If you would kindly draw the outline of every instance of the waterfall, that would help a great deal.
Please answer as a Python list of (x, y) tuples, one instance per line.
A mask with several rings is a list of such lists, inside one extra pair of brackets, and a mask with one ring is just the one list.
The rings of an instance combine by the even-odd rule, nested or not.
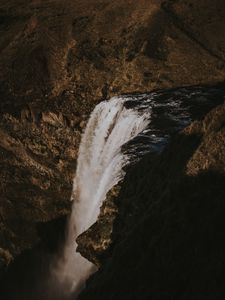
[(110, 100), (102, 102), (96, 106), (90, 117), (85, 130), (82, 136), (78, 157), (76, 173), (74, 179), (72, 197), (73, 203), (72, 212), (68, 224), (68, 234), (63, 257), (58, 264), (57, 275), (60, 281), (66, 283), (68, 292), (79, 290), (83, 285), (88, 276), (95, 270), (94, 265), (76, 252), (76, 237), (90, 227), (97, 219), (100, 209), (101, 204), (105, 200), (107, 192), (120, 181), (124, 177), (125, 173), (123, 169), (129, 162), (129, 155), (122, 152), (121, 147), (140, 133), (149, 125), (150, 114), (149, 110), (144, 109), (138, 110), (134, 108), (125, 108), (126, 97), (115, 97)]
[(150, 93), (130, 95), (115, 97), (108, 101), (102, 102), (96, 106), (90, 117), (82, 137), (78, 156), (76, 172), (73, 185), (72, 199), (73, 203), (72, 212), (68, 222), (67, 240), (63, 250), (63, 254), (54, 267), (52, 279), (54, 287), (58, 286), (52, 299), (58, 299), (58, 293), (64, 293), (60, 299), (66, 299), (68, 295), (73, 294), (72, 299), (75, 299), (74, 295), (79, 292), (88, 276), (96, 270), (95, 266), (76, 252), (76, 237), (86, 230), (97, 220), (102, 202), (105, 200), (107, 192), (121, 180), (123, 179), (125, 174), (124, 167), (137, 161), (147, 153), (160, 153), (168, 143), (171, 136), (189, 124), (193, 118), (204, 116), (215, 104), (217, 98), (218, 104), (224, 101), (224, 92), (217, 88), (209, 89), (199, 86), (173, 89), (157, 91)]

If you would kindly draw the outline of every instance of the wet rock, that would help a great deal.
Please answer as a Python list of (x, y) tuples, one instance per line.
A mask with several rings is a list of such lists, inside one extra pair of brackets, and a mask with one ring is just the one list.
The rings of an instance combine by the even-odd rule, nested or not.
[(203, 120), (193, 123), (175, 137), (167, 148), (159, 155), (148, 155), (133, 168), (128, 173), (117, 201), (118, 215), (114, 222), (113, 237), (116, 241), (113, 248), (98, 272), (92, 277), (87, 286), (78, 298), (83, 300), (94, 299), (171, 299), (214, 299), (219, 300), (224, 298), (224, 270), (225, 266), (224, 253), (225, 223), (224, 219), (225, 207), (225, 168), (224, 145), (225, 132), (224, 128), (225, 112), (224, 104), (210, 111)]
[(110, 247), (112, 243), (112, 238), (113, 226), (115, 218), (118, 212), (117, 206), (114, 202), (119, 193), (120, 189), (120, 183), (110, 190), (107, 194), (106, 199), (103, 203), (100, 209), (100, 213), (97, 221), (85, 232), (78, 236), (77, 241), (76, 239), (78, 245), (77, 250), (83, 256), (97, 266), (100, 266), (106, 256), (107, 251)]
[[(14, 257), (24, 249), (31, 247), (37, 242), (36, 222), (47, 221), (69, 213), (72, 184), (81, 132), (84, 128), (85, 122), (95, 105), (104, 98), (124, 93), (153, 90), (151, 89), (225, 80), (224, 59), (224, 3), (220, 0), (214, 1), (213, 7), (210, 0), (192, 1), (170, 1), (150, 0), (122, 2), (118, 0), (109, 3), (107, 0), (86, 2), (80, 0), (58, 1), (19, 1), (13, 0), (0, 5), (0, 93), (1, 97), (0, 110), (0, 183), (1, 200), (0, 205), (1, 217), (0, 238), (1, 246)], [(51, 182), (49, 189), (44, 182)]]

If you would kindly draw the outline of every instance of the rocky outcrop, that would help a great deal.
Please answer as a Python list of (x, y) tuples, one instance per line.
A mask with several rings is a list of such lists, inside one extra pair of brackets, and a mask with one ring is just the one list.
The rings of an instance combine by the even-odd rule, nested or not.
[(89, 282), (87, 287), (78, 298), (83, 300), (94, 299), (200, 299), (224, 299), (224, 251), (225, 225), (224, 221), (225, 205), (224, 201), (225, 193), (225, 159), (224, 155), (225, 145), (225, 105), (223, 104), (208, 113), (203, 120), (194, 122), (174, 138), (169, 146), (159, 155), (149, 155), (128, 172), (117, 202), (118, 208), (118, 214), (114, 226), (114, 248), (111, 256)]
[[(176, 134), (192, 123), (193, 126), (214, 108), (224, 102), (225, 93), (224, 84), (218, 84), (212, 86), (208, 85), (179, 88), (165, 89), (144, 94), (126, 95), (127, 99), (125, 105), (127, 108), (143, 106), (146, 105), (145, 109), (151, 112), (151, 120), (144, 133), (141, 134), (122, 147), (122, 152), (129, 155), (130, 164), (128, 164), (127, 171), (132, 174), (131, 168), (148, 153), (152, 155), (148, 157), (149, 164), (162, 152)], [(113, 250), (114, 245), (118, 243), (118, 234), (121, 235), (121, 230), (115, 231), (115, 224), (118, 220), (118, 215), (121, 222), (124, 223), (137, 211), (141, 209), (141, 203), (133, 203), (128, 199), (120, 201), (119, 191), (124, 182), (121, 182), (109, 192), (101, 208), (99, 216), (96, 222), (86, 231), (81, 234), (77, 239), (77, 250), (83, 256), (98, 266), (102, 265), (110, 256)], [(223, 164), (223, 151), (220, 151), (218, 156), (213, 159), (219, 167)], [(206, 117), (210, 123), (212, 119), (216, 119), (213, 124), (221, 122), (221, 119), (217, 120), (214, 116), (218, 113), (213, 111)], [(202, 157), (207, 154), (207, 148), (200, 152), (196, 151), (198, 157), (195, 161), (200, 162)], [(203, 164), (206, 166), (210, 165), (209, 159), (211, 154), (208, 153), (208, 160)], [(130, 226), (126, 226), (125, 236), (129, 228), (133, 226), (131, 222)], [(136, 184), (131, 177), (130, 181), (135, 185), (139, 183), (138, 177)], [(209, 142), (213, 147), (213, 139)], [(221, 118), (223, 118), (223, 111), (221, 111)], [(136, 220), (132, 217), (134, 225)], [(121, 216), (121, 210), (124, 212)], [(129, 204), (128, 208), (126, 200)]]
[(210, 1), (172, 1), (146, 0), (126, 2), (101, 0), (85, 1), (78, 0), (56, 1), (28, 0), (12, 1), (0, 4), (0, 92), (1, 96), (0, 111), (0, 161), (1, 177), (0, 192), (1, 196), (0, 207), (0, 255), (6, 264), (24, 249), (32, 247), (39, 239), (36, 228), (37, 223), (47, 221), (68, 214), (70, 207), (70, 197), (80, 135), (90, 112), (97, 102), (116, 94), (150, 90), (154, 88), (167, 87), (204, 82), (224, 80), (225, 71), (224, 62), (224, 16), (225, 6), (222, 0)]
[(118, 213), (118, 209), (115, 203), (117, 197), (121, 188), (121, 183), (112, 188), (107, 194), (106, 199), (103, 203), (100, 209), (100, 213), (96, 222), (86, 231), (80, 235), (78, 237), (76, 241), (78, 245), (77, 250), (84, 257), (99, 267), (103, 263), (104, 259), (109, 257), (109, 251), (112, 244), (113, 225), (116, 217)]

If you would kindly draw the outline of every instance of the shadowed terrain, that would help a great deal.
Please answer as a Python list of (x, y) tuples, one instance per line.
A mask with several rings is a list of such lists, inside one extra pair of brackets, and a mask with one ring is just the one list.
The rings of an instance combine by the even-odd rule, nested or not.
[(225, 265), (224, 252), (225, 225), (224, 221), (225, 207), (224, 203), (225, 191), (225, 162), (225, 130), (224, 126), (225, 112), (225, 106), (222, 105), (209, 113), (204, 120), (195, 122), (178, 135), (161, 155), (148, 155), (127, 174), (122, 190), (117, 200), (119, 211), (114, 227), (114, 247), (111, 256), (89, 282), (88, 286), (78, 299), (197, 299), (221, 299), (225, 297), (224, 280)]
[(0, 91), (1, 95), (0, 114), (0, 155), (1, 175), (0, 230), (1, 256), (5, 262), (9, 261), (23, 249), (30, 247), (38, 241), (35, 227), (38, 222), (44, 222), (68, 214), (73, 175), (75, 171), (77, 152), (81, 133), (90, 112), (99, 100), (122, 93), (150, 91), (155, 88), (169, 87), (182, 85), (212, 82), (224, 80), (225, 70), (224, 22), (225, 6), (223, 0), (209, 1), (157, 1), (151, 0), (127, 1), (85, 0), (45, 1), (12, 0), (0, 2)]
[[(71, 208), (70, 199), (80, 137), (91, 111), (97, 103), (112, 96), (126, 93), (142, 93), (156, 89), (207, 83), (225, 82), (225, 4), (224, 0), (131, 0), (127, 1), (89, 0), (3, 0), (0, 4), (0, 229), (0, 276), (4, 277), (2, 282), (8, 299), (44, 299), (42, 291), (45, 287), (33, 288), (33, 283), (46, 276), (49, 262), (57, 249), (65, 225), (64, 221)], [(204, 121), (195, 122), (175, 138), (162, 155), (148, 156), (128, 173), (118, 199), (119, 214), (114, 224), (113, 245), (104, 258), (104, 265), (89, 282), (87, 289), (79, 299), (190, 299), (224, 299), (223, 280), (224, 261), (223, 252), (224, 228), (223, 215), (225, 150), (224, 145), (224, 105), (207, 115)], [(29, 290), (20, 287), (30, 283)], [(25, 272), (24, 265), (31, 266)], [(24, 275), (20, 282), (21, 269)]]

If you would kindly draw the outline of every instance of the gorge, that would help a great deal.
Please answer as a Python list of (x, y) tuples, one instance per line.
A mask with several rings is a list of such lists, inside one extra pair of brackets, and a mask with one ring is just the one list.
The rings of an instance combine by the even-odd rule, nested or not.
[[(109, 259), (111, 255), (108, 251), (112, 249), (127, 237), (128, 228), (124, 230), (128, 225), (135, 232), (133, 217), (137, 221), (147, 208), (152, 205), (152, 199), (144, 203), (142, 199), (137, 207), (132, 197), (127, 203), (123, 198), (130, 194), (132, 189), (129, 185), (124, 195), (124, 188), (112, 197), (108, 194), (116, 185), (124, 187), (123, 180), (127, 171), (126, 179), (143, 169), (143, 164), (151, 158), (147, 165), (149, 170), (154, 169), (155, 161), (164, 156), (165, 150), (169, 147), (172, 139), (195, 120), (202, 120), (207, 113), (224, 102), (225, 90), (223, 83), (215, 85), (185, 87), (155, 91), (151, 93), (128, 95), (124, 95), (99, 103), (92, 113), (87, 124), (82, 137), (79, 151), (78, 160), (72, 195), (73, 204), (71, 215), (68, 222), (65, 239), (60, 240), (59, 253), (54, 245), (53, 256), (39, 250), (41, 258), (36, 257), (36, 250), (31, 250), (30, 259), (40, 261), (36, 266), (31, 263), (28, 273), (35, 273), (37, 277), (31, 281), (29, 288), (26, 284), (27, 278), (20, 273), (27, 264), (26, 259), (18, 257), (6, 273), (1, 290), (6, 300), (15, 299), (15, 292), (18, 298), (39, 299), (41, 294), (42, 299), (76, 299), (90, 274), (97, 271), (95, 264), (99, 267)], [(11, 290), (18, 279), (18, 274), (23, 283)], [(139, 185), (144, 179), (134, 179)], [(171, 156), (172, 160), (176, 157), (175, 153)], [(127, 181), (132, 183), (132, 177)], [(149, 189), (155, 189), (150, 184)], [(75, 252), (77, 248), (80, 253)], [(43, 240), (43, 245), (47, 242)], [(17, 274), (14, 279), (13, 274)]]
[[(59, 261), (58, 274), (59, 282), (65, 280), (67, 288), (71, 281), (71, 290), (77, 290), (87, 278), (95, 266), (83, 258), (80, 254), (76, 252), (77, 245), (75, 241), (76, 237), (83, 233), (96, 221), (99, 214), (100, 207), (105, 199), (107, 194), (124, 176), (123, 168), (129, 163), (129, 156), (121, 154), (121, 147), (144, 130), (150, 120), (150, 114), (147, 112), (138, 113), (133, 109), (127, 109), (124, 105), (125, 99), (115, 97), (109, 101), (98, 104), (91, 115), (81, 141), (79, 151), (77, 168), (74, 181), (72, 197), (73, 202), (72, 213), (69, 219), (65, 248), (63, 252), (63, 262)], [(133, 154), (137, 156), (138, 152)]]
[(220, 300), (225, 298), (224, 286), (225, 192), (225, 105), (225, 4), (224, 0), (112, 0), (3, 0), (0, 4), (0, 250), (0, 300), (125, 300), (196, 300)]
[[(96, 222), (100, 213), (100, 207), (107, 202), (107, 195), (114, 186), (122, 184), (126, 166), (134, 165), (150, 152), (161, 153), (171, 138), (194, 120), (200, 119), (211, 109), (224, 102), (225, 89), (222, 83), (214, 86), (197, 86), (157, 91), (148, 94), (128, 95), (113, 98), (97, 105), (91, 115), (84, 132), (79, 150), (78, 161), (72, 194), (73, 206), (68, 227), (68, 234), (63, 255), (64, 261), (58, 271), (59, 281), (66, 280), (68, 284), (71, 279), (72, 291), (78, 289), (95, 269), (93, 264), (87, 261), (75, 250), (79, 249), (74, 239), (78, 238), (78, 245), (84, 243), (83, 248), (87, 247), (87, 237), (90, 238), (90, 231), (86, 237), (84, 233)], [(105, 251), (110, 247), (106, 238), (100, 244), (101, 251)], [(98, 244), (95, 231), (92, 238), (93, 244)], [(114, 228), (112, 223), (112, 230), (108, 232), (109, 237)], [(78, 235), (84, 236), (82, 241)]]

